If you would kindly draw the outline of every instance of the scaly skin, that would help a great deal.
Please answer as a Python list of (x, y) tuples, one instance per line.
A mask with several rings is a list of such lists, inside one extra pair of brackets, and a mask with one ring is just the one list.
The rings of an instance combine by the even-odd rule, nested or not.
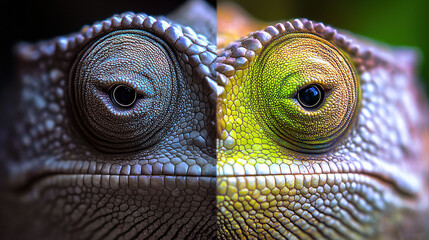
[[(428, 211), (427, 196), (428, 150), (424, 146), (428, 130), (426, 101), (417, 87), (415, 74), (416, 54), (410, 50), (390, 48), (306, 19), (297, 19), (282, 22), (253, 33), (219, 50), (217, 70), (219, 74), (216, 82), (224, 88), (218, 98), (218, 130), (219, 134), (217, 172), (218, 238), (223, 239), (369, 239), (424, 239), (428, 237)], [(305, 109), (298, 100), (297, 92), (312, 84), (317, 84), (326, 90), (324, 101), (316, 109)], [(228, 39), (228, 32), (219, 32), (218, 36)]]
[[(8, 174), (2, 178), (0, 218), (1, 226), (0, 238), (6, 239), (212, 239), (216, 237), (215, 210), (215, 108), (214, 75), (215, 47), (204, 36), (185, 26), (143, 14), (125, 13), (84, 28), (78, 33), (33, 45), (25, 44), (18, 46), (19, 76), (22, 91), (15, 122), (15, 130), (11, 136), (2, 163)], [(128, 86), (138, 93), (137, 102), (130, 107), (122, 108), (114, 104), (109, 94), (118, 83)], [(208, 9), (205, 14), (215, 11)], [(190, 9), (186, 14), (193, 14)]]

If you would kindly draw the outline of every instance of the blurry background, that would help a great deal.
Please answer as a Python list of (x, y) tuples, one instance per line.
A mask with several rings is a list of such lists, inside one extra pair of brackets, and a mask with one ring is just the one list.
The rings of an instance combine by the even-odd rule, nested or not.
[[(410, 46), (417, 47), (420, 51), (422, 56), (421, 63), (419, 67), (420, 75), (425, 84), (426, 90), (429, 96), (429, 1), (421, 0), (380, 0), (376, 1), (372, 0), (347, 1), (341, 0), (320, 1), (313, 0), (234, 0), (253, 16), (258, 19), (270, 22), (303, 17), (312, 20), (320, 21), (326, 24), (386, 43), (393, 46)], [(218, 3), (227, 1), (219, 0)]]

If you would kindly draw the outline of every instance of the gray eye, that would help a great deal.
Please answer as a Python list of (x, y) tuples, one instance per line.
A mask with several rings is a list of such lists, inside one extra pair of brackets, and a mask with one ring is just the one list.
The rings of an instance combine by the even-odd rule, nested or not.
[(116, 106), (124, 108), (128, 108), (132, 107), (135, 102), (137, 97), (137, 93), (134, 89), (122, 84), (120, 85), (116, 85), (111, 88), (110, 93), (110, 98), (111, 100)]
[(84, 49), (78, 57), (74, 66), (74, 73), (69, 90), (75, 119), (85, 138), (92, 142), (95, 147), (104, 152), (116, 153), (142, 150), (153, 146), (163, 137), (163, 133), (168, 130), (173, 121), (179, 103), (178, 99), (181, 95), (178, 84), (183, 78), (178, 61), (175, 54), (163, 40), (147, 32), (140, 30), (121, 30), (112, 32), (101, 38)]

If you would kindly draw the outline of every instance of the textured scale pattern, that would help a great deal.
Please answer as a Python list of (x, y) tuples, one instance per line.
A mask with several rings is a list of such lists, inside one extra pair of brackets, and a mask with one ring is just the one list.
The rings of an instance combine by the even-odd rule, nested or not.
[[(385, 221), (385, 219), (399, 219), (404, 210), (416, 209), (424, 203), (423, 172), (418, 170), (418, 166), (423, 165), (423, 134), (418, 133), (425, 123), (414, 80), (414, 55), (406, 50), (375, 47), (377, 43), (367, 43), (353, 36), (340, 33), (332, 27), (304, 19), (297, 19), (267, 27), (231, 44), (220, 51), (217, 68), (219, 74), (216, 82), (224, 88), (219, 97), (218, 112), (218, 130), (219, 134), (217, 172), (218, 235), (222, 239), (362, 239), (374, 238), (387, 229), (394, 229), (395, 221)], [(262, 125), (259, 117), (263, 112), (255, 108), (251, 88), (260, 88), (259, 81), (276, 81), (253, 73), (256, 67), (270, 67), (257, 65), (266, 54), (275, 54), (280, 41), (290, 34), (310, 34), (323, 39), (340, 51), (345, 53), (356, 72), (360, 85), (355, 85), (361, 93), (360, 100), (356, 102), (357, 113), (353, 121), (340, 123), (349, 129), (344, 138), (335, 141), (330, 151), (319, 153), (308, 153), (282, 146), (268, 137), (270, 133)], [(273, 102), (277, 99), (260, 99), (268, 96), (258, 96), (260, 102)], [(353, 91), (353, 84), (345, 85), (345, 91)], [(334, 101), (344, 101), (339, 96), (332, 96)], [(266, 50), (274, 41), (277, 45)], [(323, 124), (332, 124), (330, 119)], [(333, 82), (334, 87), (341, 83)]]
[[(21, 239), (209, 239), (215, 238), (215, 161), (215, 109), (216, 97), (214, 77), (215, 46), (210, 44), (205, 37), (184, 26), (143, 14), (125, 13), (83, 28), (81, 32), (32, 45), (22, 45), (17, 48), (22, 86), (22, 95), (13, 141), (10, 147), (12, 153), (8, 166), (10, 174), (8, 184), (11, 192), (2, 195), (2, 206), (13, 206), (13, 210), (1, 208), (2, 216), (9, 216), (6, 236)], [(158, 119), (165, 118), (166, 123), (156, 129), (149, 126), (151, 119), (140, 116), (138, 112), (144, 110), (146, 99), (140, 99), (133, 107), (134, 114), (112, 107), (104, 88), (109, 85), (109, 81), (120, 81), (134, 87), (143, 94), (151, 94), (141, 87), (142, 82), (163, 74), (162, 83), (144, 84), (155, 89), (153, 94), (170, 94), (172, 109), (155, 107), (168, 101), (168, 97), (154, 101), (155, 108), (148, 112)], [(152, 44), (165, 52), (164, 58), (171, 69), (163, 73), (165, 68), (161, 63), (148, 69), (159, 68), (156, 73), (141, 72), (133, 64), (142, 63), (150, 68), (149, 50), (145, 56), (131, 53), (135, 50), (127, 44), (127, 40), (138, 42), (135, 46), (148, 47)], [(144, 138), (153, 129), (157, 137), (150, 138), (150, 145), (141, 144), (137, 149), (134, 142), (125, 139)], [(115, 36), (111, 42), (114, 47), (97, 49), (100, 54), (86, 52), (106, 40), (106, 36)], [(91, 63), (111, 64), (103, 74), (103, 68), (94, 68)], [(88, 64), (80, 58), (85, 55), (93, 59)], [(134, 58), (131, 64), (120, 62), (127, 58)], [(72, 71), (83, 71), (77, 78)], [(78, 126), (88, 116), (89, 122)], [(158, 60), (163, 60), (163, 56), (156, 53)], [(111, 143), (112, 136), (118, 144)], [(134, 38), (130, 40), (130, 33), (134, 33)], [(72, 85), (76, 91), (68, 91)], [(105, 128), (97, 129), (98, 124)]]

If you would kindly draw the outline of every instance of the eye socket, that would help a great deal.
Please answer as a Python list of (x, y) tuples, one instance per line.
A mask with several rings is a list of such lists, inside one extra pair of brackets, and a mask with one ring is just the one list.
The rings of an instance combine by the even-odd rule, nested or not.
[(125, 85), (119, 84), (121, 85), (116, 85), (111, 88), (110, 93), (110, 98), (111, 100), (116, 106), (124, 108), (129, 108), (133, 106), (136, 101), (137, 98), (137, 94), (135, 90)]
[(249, 84), (250, 102), (258, 122), (261, 126), (265, 135), (280, 145), (294, 151), (304, 153), (323, 153), (329, 151), (347, 131), (354, 116), (359, 99), (359, 82), (353, 68), (346, 55), (328, 41), (312, 34), (300, 33), (290, 33), (275, 40), (266, 46), (250, 67), (248, 79), (252, 79)]
[(324, 91), (322, 87), (318, 85), (312, 84), (298, 91), (297, 97), (296, 97), (301, 105), (302, 106), (306, 109), (311, 110), (315, 109), (320, 106), (320, 105), (323, 101), (324, 97)]
[(110, 153), (121, 153), (137, 151), (148, 149), (155, 145), (164, 137), (164, 133), (169, 130), (177, 111), (181, 94), (178, 85), (183, 77), (175, 54), (163, 40), (152, 34), (141, 30), (118, 30), (105, 35), (82, 50), (73, 67), (69, 89), (69, 96), (75, 124), (79, 132), (99, 151)]

